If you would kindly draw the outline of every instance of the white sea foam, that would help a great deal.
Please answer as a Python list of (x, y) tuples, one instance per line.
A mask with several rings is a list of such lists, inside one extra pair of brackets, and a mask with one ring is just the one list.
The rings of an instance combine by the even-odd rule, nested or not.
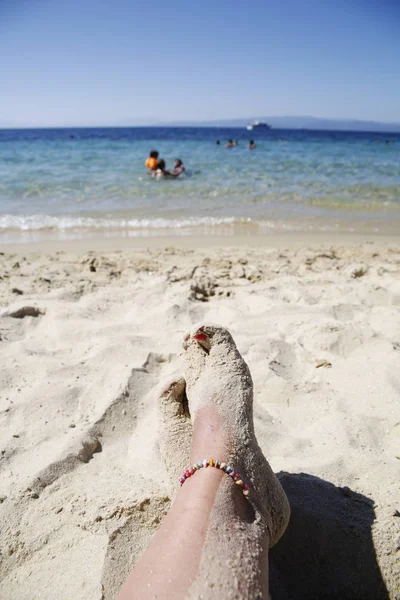
[(195, 217), (172, 219), (154, 218), (156, 219), (120, 218), (90, 217), (67, 215), (54, 216), (50, 215), (17, 215), (8, 214), (0, 216), (0, 232), (10, 231), (71, 230), (97, 230), (158, 229), (179, 229), (195, 227), (211, 227), (223, 225), (243, 225), (247, 223), (252, 223), (252, 219), (248, 218), (222, 217)]
[[(136, 218), (124, 218), (113, 216), (107, 218), (103, 216), (93, 217), (73, 215), (7, 215), (0, 215), (0, 242), (6, 242), (22, 240), (28, 241), (44, 239), (72, 239), (78, 239), (93, 235), (98, 232), (107, 237), (137, 237), (158, 235), (162, 233), (169, 235), (185, 236), (200, 231), (209, 235), (231, 235), (237, 232), (252, 235), (272, 233), (319, 232), (356, 231), (351, 223), (331, 220), (299, 218), (289, 219), (274, 218), (257, 220), (247, 217), (219, 216), (195, 217), (142, 219)], [(380, 227), (375, 223), (370, 223), (369, 231), (379, 231)]]

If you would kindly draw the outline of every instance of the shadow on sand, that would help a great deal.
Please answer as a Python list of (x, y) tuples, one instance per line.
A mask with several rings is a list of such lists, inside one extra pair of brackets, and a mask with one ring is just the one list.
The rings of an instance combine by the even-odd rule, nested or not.
[(287, 531), (278, 543), (270, 552), (270, 591), (273, 600), (384, 600), (389, 598), (377, 561), (372, 539), (371, 528), (375, 518), (372, 500), (347, 488), (340, 488), (317, 477), (306, 474), (293, 474), (282, 472), (278, 476), (291, 504), (291, 518)]

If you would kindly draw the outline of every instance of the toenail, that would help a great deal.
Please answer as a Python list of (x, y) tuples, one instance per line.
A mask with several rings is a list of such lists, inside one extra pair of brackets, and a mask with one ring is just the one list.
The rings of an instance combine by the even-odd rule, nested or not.
[(207, 335), (201, 332), (199, 333), (198, 333), (193, 336), (194, 338), (195, 339), (199, 341), (206, 341), (208, 339)]
[(197, 341), (202, 348), (208, 353), (210, 351), (211, 347), (210, 341), (208, 335), (207, 335), (200, 330), (199, 330), (193, 335), (193, 339)]

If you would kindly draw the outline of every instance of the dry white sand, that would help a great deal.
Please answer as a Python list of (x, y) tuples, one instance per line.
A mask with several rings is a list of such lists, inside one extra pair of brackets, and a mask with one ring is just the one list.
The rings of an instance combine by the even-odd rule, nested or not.
[(111, 600), (169, 508), (169, 482), (160, 457), (157, 424), (157, 388), (181, 368), (179, 353), (183, 334), (194, 322), (209, 320), (229, 328), (251, 370), (255, 387), (255, 423), (260, 445), (283, 484), (293, 508), (288, 532), (271, 552), (271, 586), (273, 599), (349, 598), (362, 599), (400, 598), (400, 247), (382, 242), (351, 247), (274, 249), (262, 248), (138, 249), (73, 254), (61, 252), (28, 254), (29, 246), (15, 254), (0, 254), (0, 453), (1, 538), (0, 597), (5, 600)]

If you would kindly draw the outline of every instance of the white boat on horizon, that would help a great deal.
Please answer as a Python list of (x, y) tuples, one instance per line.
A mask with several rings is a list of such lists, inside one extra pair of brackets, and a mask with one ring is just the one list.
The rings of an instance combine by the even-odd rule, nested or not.
[(246, 128), (248, 131), (252, 131), (254, 129), (258, 128), (267, 129), (271, 129), (270, 125), (265, 122), (254, 120), (247, 125)]

